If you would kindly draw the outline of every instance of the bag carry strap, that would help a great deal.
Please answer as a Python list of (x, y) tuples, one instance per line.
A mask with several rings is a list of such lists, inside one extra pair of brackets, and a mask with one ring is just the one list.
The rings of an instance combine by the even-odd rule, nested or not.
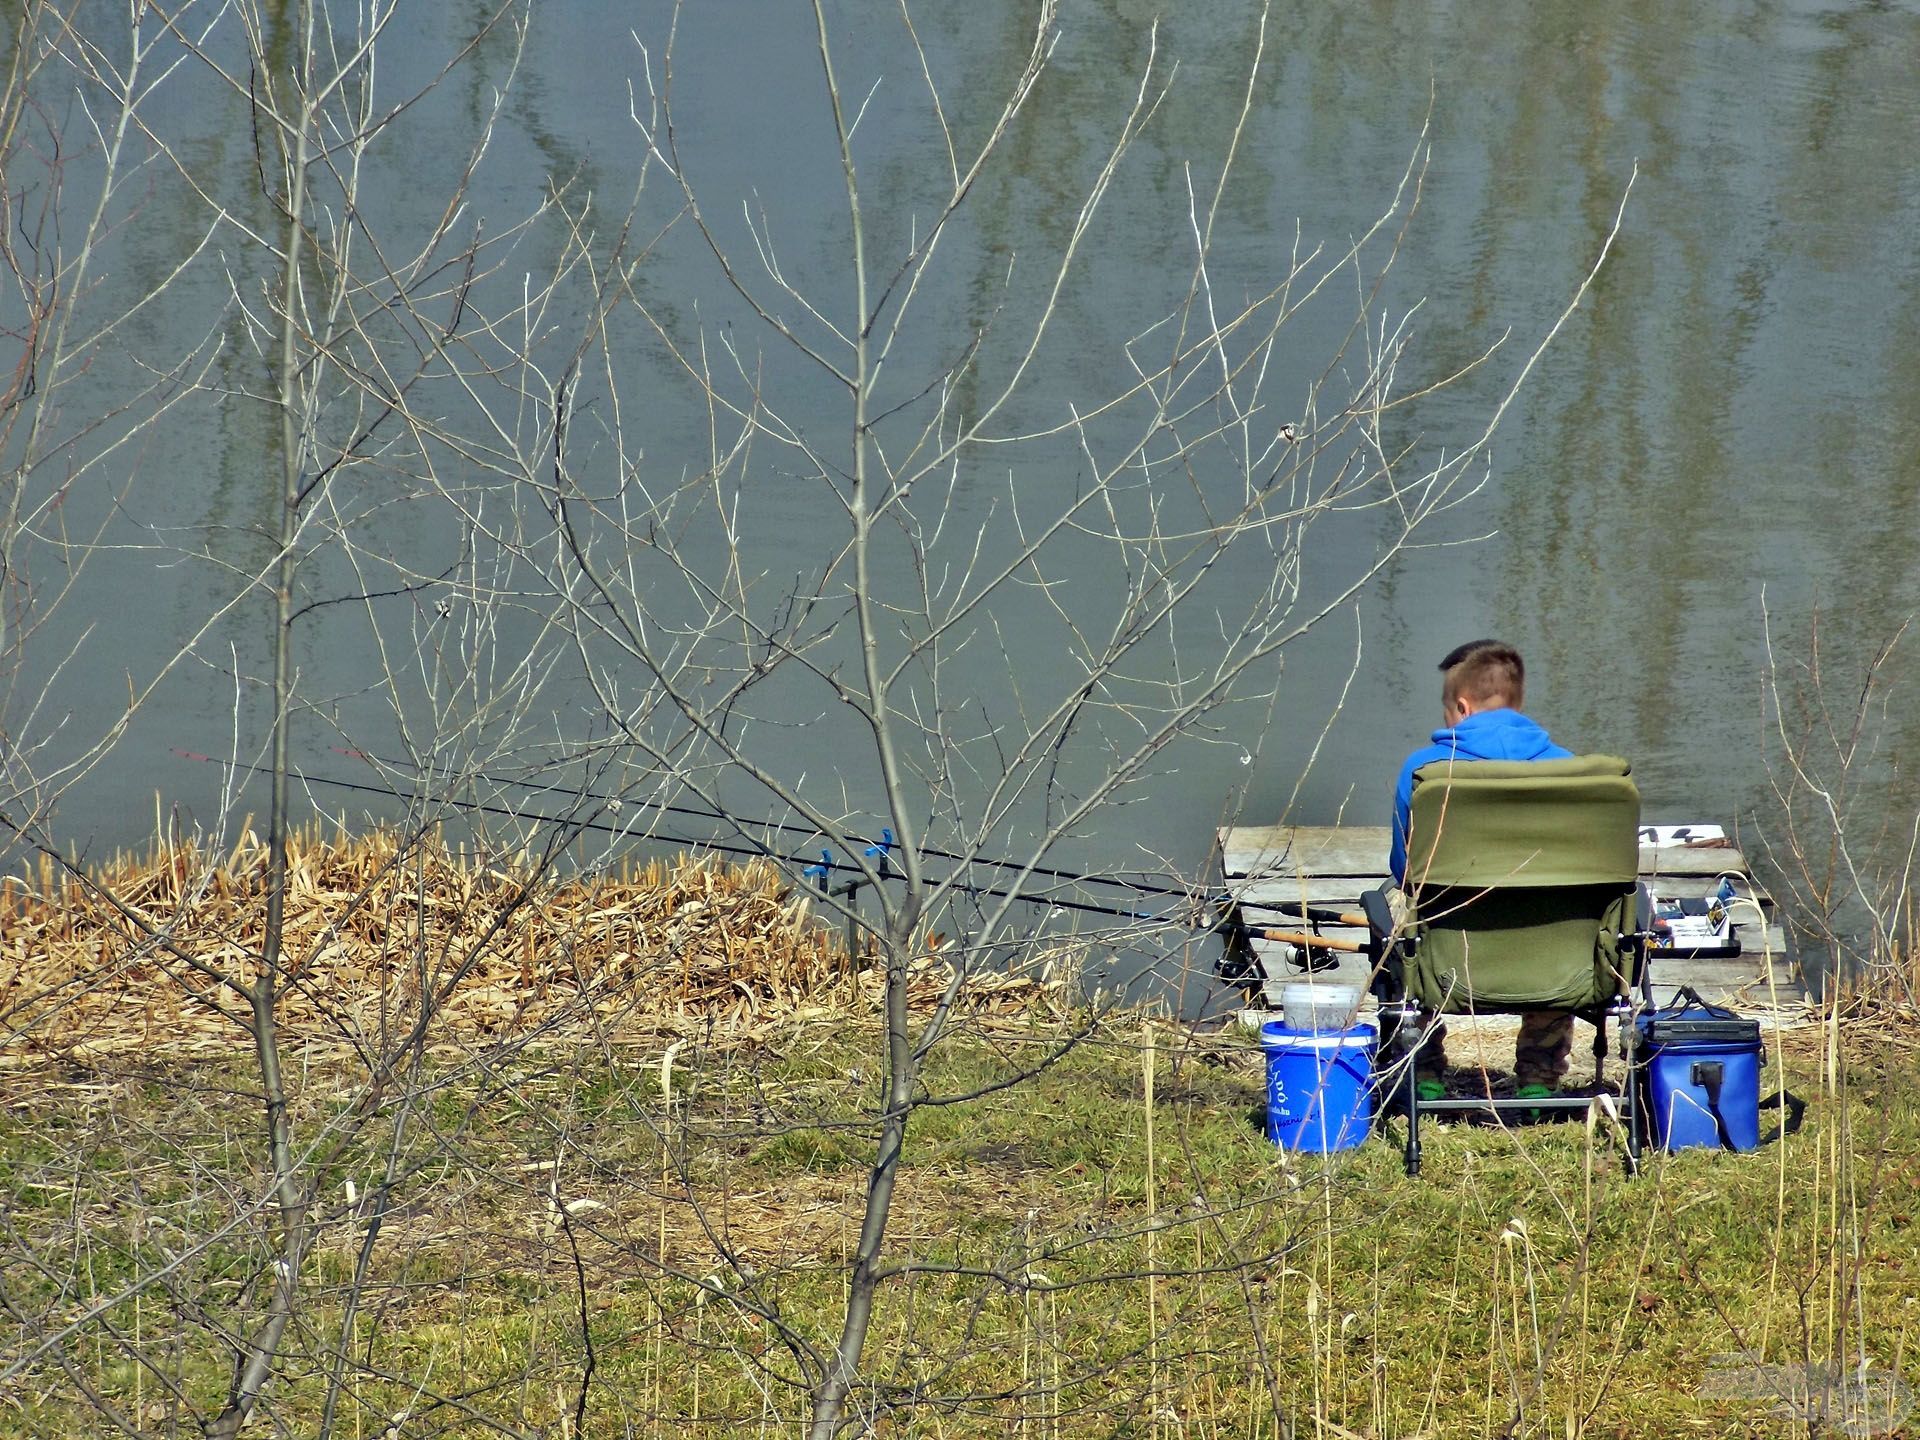
[[(1732, 1151), (1737, 1149), (1721, 1109), (1720, 1101), (1725, 1067), (1719, 1062), (1697, 1062), (1691, 1067), (1690, 1082), (1705, 1092), (1722, 1149)], [(1785, 1121), (1758, 1138), (1757, 1146), (1763, 1146), (1800, 1130), (1806, 1110), (1806, 1101), (1784, 1088), (1758, 1102), (1756, 1110), (1779, 1109), (1785, 1112)]]
[(1725, 1067), (1721, 1062), (1695, 1062), (1691, 1068), (1689, 1077), (1690, 1083), (1706, 1092), (1709, 1111), (1714, 1121), (1721, 1148), (1730, 1151), (1737, 1149), (1722, 1111), (1720, 1103)]
[(1775, 1127), (1760, 1137), (1758, 1144), (1765, 1145), (1778, 1139), (1784, 1134), (1795, 1134), (1801, 1129), (1806, 1109), (1806, 1100), (1783, 1088), (1758, 1102), (1758, 1110), (1783, 1109), (1785, 1117), (1783, 1124)]
[(1703, 1010), (1712, 1018), (1739, 1019), (1734, 1010), (1708, 1002), (1692, 985), (1682, 985), (1676, 988), (1676, 1004), (1669, 1009), (1687, 1009), (1686, 1001)]

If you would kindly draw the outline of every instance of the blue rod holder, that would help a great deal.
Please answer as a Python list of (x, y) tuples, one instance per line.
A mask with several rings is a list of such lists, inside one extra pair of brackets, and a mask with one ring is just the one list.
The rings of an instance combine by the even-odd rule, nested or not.
[(866, 858), (875, 862), (874, 868), (879, 879), (884, 880), (890, 877), (890, 853), (896, 842), (890, 828), (883, 828), (881, 841), (877, 844), (867, 847), (864, 852)]
[(831, 849), (824, 849), (820, 852), (821, 858), (818, 864), (805, 867), (802, 875), (813, 883), (823, 893), (827, 892), (833, 867)]

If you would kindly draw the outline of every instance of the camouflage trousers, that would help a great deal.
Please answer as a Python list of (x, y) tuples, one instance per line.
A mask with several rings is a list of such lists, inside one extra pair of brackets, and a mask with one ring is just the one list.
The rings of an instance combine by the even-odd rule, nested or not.
[[(1541, 1085), (1556, 1088), (1567, 1075), (1571, 1062), (1574, 1016), (1568, 1011), (1543, 1010), (1522, 1012), (1515, 1050), (1514, 1077), (1516, 1086)], [(1417, 1058), (1415, 1073), (1421, 1079), (1442, 1079), (1447, 1068), (1445, 1050), (1447, 1028), (1444, 1022), (1434, 1019)]]
[[(1542, 1085), (1556, 1088), (1567, 1075), (1571, 1060), (1574, 1016), (1571, 1012), (1559, 1010), (1523, 1011), (1516, 1043), (1514, 1073), (1516, 1086)], [(1415, 1074), (1422, 1079), (1442, 1079), (1447, 1066), (1445, 1046), (1448, 1031), (1444, 1022), (1425, 1013), (1426, 1039), (1416, 1059)], [(1407, 903), (1404, 893), (1390, 882), (1382, 888), (1389, 905), (1396, 931), (1406, 921)]]
[(1522, 1014), (1516, 1045), (1514, 1074), (1518, 1086), (1537, 1085), (1556, 1087), (1563, 1081), (1569, 1069), (1572, 1051), (1574, 1015), (1566, 1011), (1541, 1010)]

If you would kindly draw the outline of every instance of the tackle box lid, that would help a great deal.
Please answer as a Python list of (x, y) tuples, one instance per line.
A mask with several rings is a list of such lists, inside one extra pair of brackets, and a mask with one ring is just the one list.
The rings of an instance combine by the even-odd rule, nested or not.
[(1760, 1021), (1742, 1017), (1732, 1010), (1706, 1002), (1690, 987), (1682, 987), (1676, 1005), (1652, 1011), (1641, 1016), (1637, 1023), (1646, 1044), (1657, 1046), (1686, 1041), (1725, 1043), (1759, 1044)]
[(1758, 1044), (1760, 1029), (1759, 1021), (1735, 1017), (1711, 1016), (1700, 1013), (1664, 1012), (1644, 1017), (1639, 1023), (1646, 1043), (1657, 1046), (1668, 1045), (1686, 1041), (1725, 1043)]

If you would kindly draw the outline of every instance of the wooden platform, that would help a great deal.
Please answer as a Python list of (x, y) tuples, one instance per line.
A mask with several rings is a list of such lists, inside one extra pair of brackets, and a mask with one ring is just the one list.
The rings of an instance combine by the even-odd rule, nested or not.
[[(1655, 1001), (1666, 1003), (1680, 985), (1690, 985), (1710, 1001), (1735, 1005), (1748, 1012), (1798, 1010), (1807, 995), (1772, 900), (1755, 881), (1743, 853), (1723, 842), (1642, 844), (1639, 872), (1658, 895), (1705, 896), (1726, 876), (1737, 893), (1729, 908), (1741, 945), (1741, 954), (1727, 959), (1655, 955), (1651, 968)], [(1250, 925), (1301, 928), (1286, 907), (1310, 906), (1352, 911), (1360, 894), (1385, 882), (1391, 837), (1386, 826), (1306, 827), (1227, 827), (1219, 832), (1224, 888)], [(1255, 940), (1253, 948), (1263, 967), (1270, 1002), (1277, 1007), (1281, 985), (1306, 978), (1292, 962), (1292, 946)], [(1361, 983), (1371, 970), (1364, 956), (1337, 954), (1338, 967), (1319, 976), (1342, 983)], [(1344, 939), (1365, 939), (1365, 931), (1322, 924), (1320, 933)]]

